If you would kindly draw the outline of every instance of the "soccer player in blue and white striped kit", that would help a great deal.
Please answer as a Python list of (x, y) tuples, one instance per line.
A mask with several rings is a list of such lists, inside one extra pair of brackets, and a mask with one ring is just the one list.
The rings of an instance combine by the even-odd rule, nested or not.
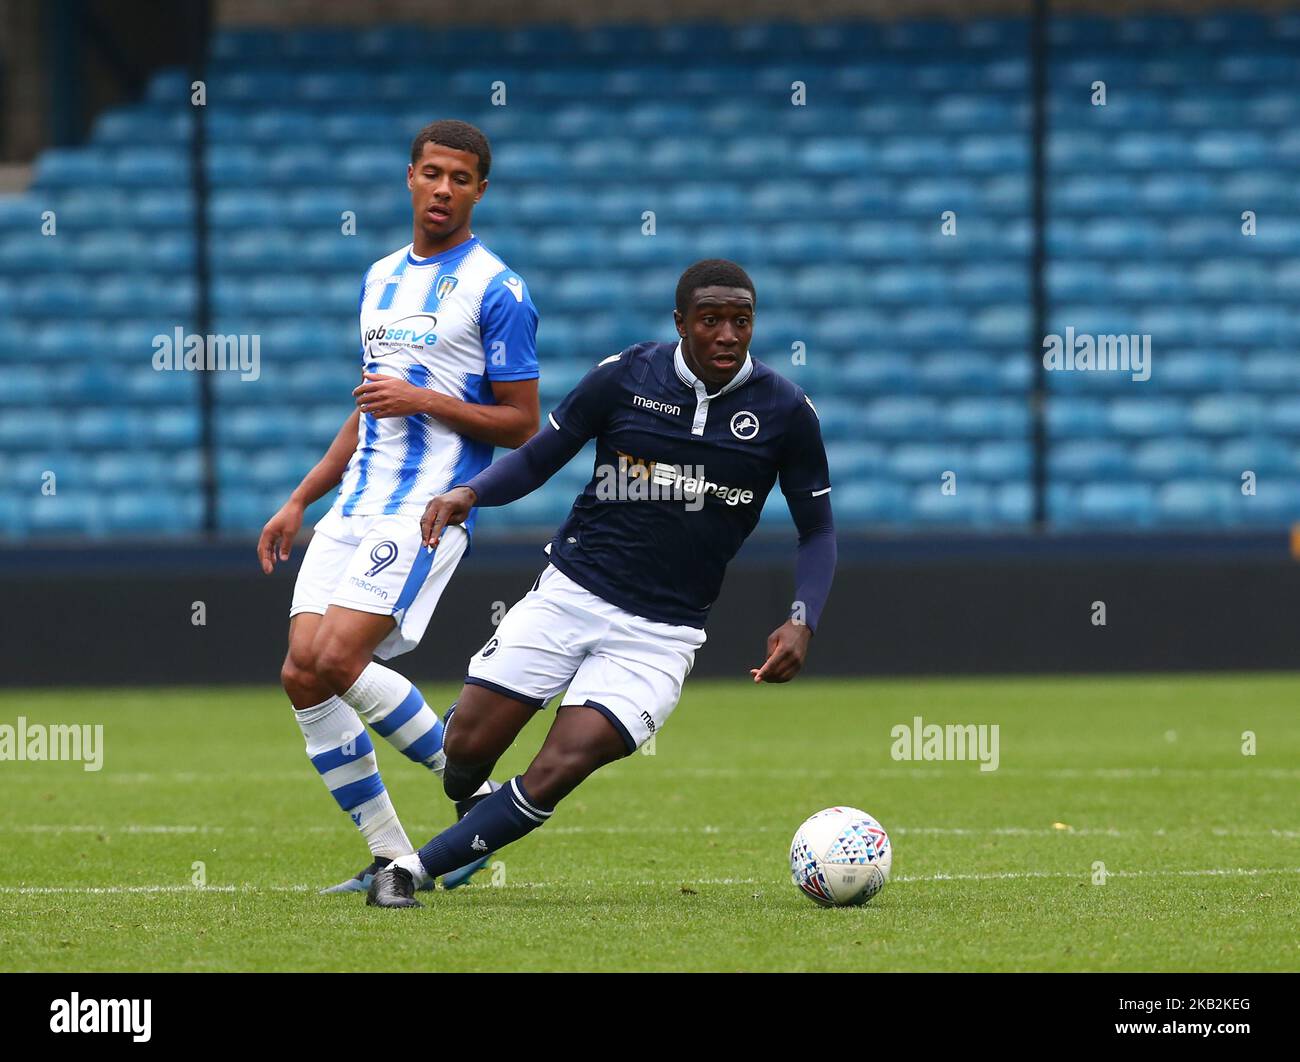
[[(413, 207), (413, 241), (374, 263), (365, 274), (359, 302), (362, 381), (354, 392), (357, 407), (325, 454), (263, 530), (257, 550), (265, 572), (287, 558), (307, 506), (338, 486), (334, 506), (317, 524), (296, 582), (290, 613), (289, 649), (281, 674), (312, 764), (371, 848), (372, 863), (353, 878), (324, 891), (365, 891), (374, 873), (413, 849), (382, 781), (367, 724), (410, 759), (442, 774), (444, 724), (409, 680), (380, 662), (415, 648), (471, 537), (473, 517), (430, 550), (421, 543), (420, 517), (430, 499), (488, 467), (495, 446), (519, 447), (538, 430), (537, 314), (522, 279), (470, 232), (472, 210), (487, 188), (491, 149), (483, 133), (467, 123), (445, 120), (431, 123), (415, 137), (407, 179)], [(496, 787), (487, 780), (456, 804), (461, 816)], [(444, 886), (459, 884), (483, 863), (476, 859), (444, 878)]]

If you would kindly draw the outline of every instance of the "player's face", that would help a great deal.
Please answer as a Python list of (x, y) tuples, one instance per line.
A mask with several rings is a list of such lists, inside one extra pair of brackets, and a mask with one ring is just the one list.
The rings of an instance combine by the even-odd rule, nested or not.
[(683, 340), (683, 352), (688, 365), (697, 377), (711, 388), (725, 386), (739, 370), (748, 351), (752, 336), (754, 307), (751, 293), (743, 288), (714, 286), (696, 289), (693, 301), (684, 317), (674, 310), (678, 332)]
[(408, 187), (411, 192), (415, 234), (417, 246), (416, 253), (428, 255), (467, 239), (472, 210), (486, 189), (487, 181), (479, 179), (477, 155), (431, 143), (425, 143), (419, 163), (408, 166)]

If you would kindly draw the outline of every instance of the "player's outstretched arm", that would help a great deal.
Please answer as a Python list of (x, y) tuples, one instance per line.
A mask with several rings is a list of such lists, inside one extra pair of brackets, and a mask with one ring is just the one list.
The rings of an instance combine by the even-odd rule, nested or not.
[(326, 453), (301, 482), (278, 512), (265, 525), (260, 536), (257, 549), (263, 572), (269, 574), (273, 570), (276, 560), (288, 561), (293, 540), (299, 531), (306, 508), (339, 484), (356, 447), (358, 435), (359, 413), (354, 411), (344, 423)]
[(496, 461), (464, 485), (458, 485), (445, 494), (434, 497), (429, 503), (421, 520), (422, 535), (425, 546), (436, 546), (443, 528), (449, 524), (462, 524), (474, 506), (503, 506), (526, 495), (540, 487), (581, 450), (587, 439), (549, 425), (518, 449)]

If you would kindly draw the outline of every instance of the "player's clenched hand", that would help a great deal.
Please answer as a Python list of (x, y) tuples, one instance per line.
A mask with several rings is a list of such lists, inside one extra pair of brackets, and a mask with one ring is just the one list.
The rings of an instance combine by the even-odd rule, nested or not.
[(386, 417), (409, 416), (428, 412), (428, 402), (431, 392), (395, 377), (365, 372), (362, 383), (353, 392), (358, 408), (363, 412), (375, 417)]
[(804, 624), (798, 624), (792, 618), (768, 636), (767, 643), (767, 658), (761, 668), (751, 668), (754, 683), (767, 682), (779, 683), (791, 680), (802, 668), (811, 638), (811, 630)]
[(423, 544), (427, 547), (436, 546), (447, 524), (462, 524), (468, 516), (477, 498), (475, 491), (465, 486), (457, 487), (445, 494), (436, 496), (428, 503), (420, 522)]
[(274, 567), (276, 559), (287, 561), (290, 555), (291, 546), (301, 526), (305, 507), (291, 499), (265, 524), (260, 536), (257, 549), (264, 573), (270, 574)]

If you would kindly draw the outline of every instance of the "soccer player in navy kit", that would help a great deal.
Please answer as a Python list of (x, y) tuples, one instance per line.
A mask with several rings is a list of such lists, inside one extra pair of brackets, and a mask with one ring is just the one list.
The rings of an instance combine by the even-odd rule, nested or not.
[(536, 436), (515, 452), (428, 503), (420, 526), (430, 547), (477, 506), (505, 505), (540, 487), (594, 437), (598, 446), (593, 476), (548, 547), (550, 562), (531, 591), (510, 610), (486, 645), (471, 659), (462, 693), (446, 719), (444, 789), (454, 801), (475, 792), (534, 712), (567, 690), (543, 746), (529, 767), (416, 852), (394, 860), (371, 880), (367, 903), (385, 907), (421, 906), (412, 894), (431, 880), (526, 835), (549, 818), (558, 802), (595, 770), (634, 751), (662, 726), (676, 705), (728, 563), (756, 525), (766, 498), (778, 479), (799, 533), (795, 601), (790, 618), (768, 636), (766, 662), (751, 671), (754, 682), (786, 682), (800, 671), (832, 582), (836, 553), (827, 462), (815, 409), (802, 390), (750, 356), (755, 290), (743, 268), (723, 259), (691, 265), (677, 284), (675, 318), (680, 343), (641, 342), (601, 362), (560, 404)]

